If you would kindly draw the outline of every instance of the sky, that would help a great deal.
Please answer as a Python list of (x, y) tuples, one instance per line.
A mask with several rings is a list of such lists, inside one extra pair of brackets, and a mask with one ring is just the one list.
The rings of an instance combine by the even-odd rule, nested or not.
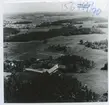
[[(24, 13), (39, 12), (72, 12), (72, 11), (71, 9), (66, 9), (63, 5), (67, 3), (69, 3), (68, 0), (67, 1), (68, 2), (13, 2), (13, 0), (6, 0), (8, 1), (4, 0), (6, 1), (4, 4), (4, 9), (3, 9), (5, 14), (8, 13)], [(108, 12), (107, 14), (108, 10), (108, 6), (107, 3), (108, 5), (108, 0), (93, 0), (94, 2), (94, 7), (96, 8), (100, 8), (102, 10), (101, 15), (105, 16), (106, 15), (107, 17)], [(78, 1), (79, 4), (80, 0), (73, 0), (69, 0), (70, 2), (74, 2), (78, 3), (76, 2)], [(81, 0), (82, 1), (93, 1), (91, 0)], [(77, 10), (74, 11), (77, 12)], [(31, 0), (33, 1), (35, 0)], [(70, 8), (70, 6), (68, 7)]]

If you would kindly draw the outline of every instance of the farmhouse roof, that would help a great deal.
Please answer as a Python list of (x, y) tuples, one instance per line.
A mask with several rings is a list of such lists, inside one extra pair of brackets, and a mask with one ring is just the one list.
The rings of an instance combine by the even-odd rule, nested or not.
[(30, 71), (40, 73), (48, 72), (50, 74), (55, 73), (59, 67), (57, 63), (56, 65), (55, 65), (51, 68), (49, 69), (45, 69), (41, 71), (37, 69), (27, 68), (25, 68), (25, 71)]
[(50, 74), (54, 72), (59, 68), (58, 64), (56, 64), (56, 65), (52, 67), (52, 68), (47, 70), (48, 73)]

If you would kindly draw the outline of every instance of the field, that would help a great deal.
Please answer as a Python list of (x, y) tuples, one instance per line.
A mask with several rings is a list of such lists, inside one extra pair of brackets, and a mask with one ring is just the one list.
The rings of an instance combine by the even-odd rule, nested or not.
[[(55, 59), (63, 55), (68, 54), (73, 55), (77, 55), (87, 59), (95, 62), (95, 67), (91, 69), (86, 73), (67, 73), (63, 75), (71, 77), (76, 77), (83, 85), (87, 84), (88, 88), (92, 90), (94, 92), (99, 94), (100, 95), (107, 92), (108, 90), (108, 71), (102, 71), (101, 69), (107, 61), (107, 52), (100, 50), (88, 48), (83, 45), (79, 45), (80, 40), (88, 41), (91, 42), (104, 40), (108, 39), (108, 29), (106, 19), (98, 18), (92, 18), (82, 17), (82, 19), (79, 18), (81, 17), (74, 16), (70, 14), (58, 16), (50, 15), (46, 14), (44, 18), (43, 16), (39, 19), (35, 20), (35, 16), (40, 17), (40, 14), (35, 14), (34, 16), (28, 15), (26, 20), (27, 23), (18, 21), (24, 20), (20, 17), (15, 17), (15, 19), (11, 19), (9, 20), (15, 21), (14, 25), (12, 24), (8, 27), (19, 29), (20, 31), (24, 30), (26, 34), (27, 33), (35, 32), (34, 36), (30, 36), (33, 34), (28, 34), (27, 36), (21, 32), (17, 34), (11, 35), (9, 35), (13, 37), (12, 38), (8, 37), (9, 39), (7, 42), (5, 39), (4, 46), (4, 60), (25, 60), (34, 57), (38, 59), (42, 59), (47, 58), (51, 56)], [(67, 33), (72, 31), (73, 26), (86, 29), (86, 27), (90, 29), (91, 30), (95, 29), (96, 30), (100, 30), (100, 33), (94, 31), (94, 33), (84, 33), (84, 30), (82, 34), (81, 31), (79, 34), (75, 33), (68, 35), (63, 35), (62, 33), (66, 34)], [(57, 51), (54, 52), (46, 49), (51, 45), (58, 45), (58, 44), (64, 46), (69, 47), (69, 48), (65, 54), (65, 52)], [(31, 19), (33, 23), (36, 23), (36, 26), (32, 28), (28, 28), (28, 32), (27, 30), (25, 31), (24, 27), (21, 29), (17, 28), (22, 24), (26, 24), (27, 25), (32, 23), (27, 21)], [(56, 30), (56, 31), (56, 33), (50, 36), (46, 37), (46, 41), (44, 38), (38, 40), (38, 34), (40, 37), (40, 32), (42, 32), (46, 35), (49, 35), (46, 33), (50, 31), (51, 30)], [(29, 37), (29, 39), (33, 39), (35, 40), (25, 40), (26, 37)], [(68, 27), (70, 22), (70, 29), (71, 27), (70, 31)], [(63, 27), (67, 30), (66, 31), (60, 29), (64, 28)], [(61, 34), (57, 32), (58, 31), (59, 31), (61, 30)], [(7, 34), (3, 37), (7, 38)], [(17, 40), (17, 38), (21, 39), (21, 40)], [(42, 22), (37, 22), (39, 20)], [(46, 24), (41, 24), (43, 23), (48, 23)], [(24, 40), (23, 42), (22, 40), (23, 38)], [(24, 17), (26, 18), (27, 17), (23, 16)], [(50, 20), (50, 22), (47, 21)], [(6, 27), (9, 25), (5, 24), (7, 25)], [(34, 37), (35, 34), (35, 38)]]

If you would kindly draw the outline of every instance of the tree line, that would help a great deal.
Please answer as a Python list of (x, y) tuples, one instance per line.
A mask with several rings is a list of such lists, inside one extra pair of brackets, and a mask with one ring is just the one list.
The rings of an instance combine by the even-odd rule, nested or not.
[(104, 40), (92, 42), (80, 40), (79, 44), (84, 45), (87, 47), (94, 49), (98, 49), (103, 50), (106, 52), (108, 52), (108, 40), (106, 40), (108, 39)]

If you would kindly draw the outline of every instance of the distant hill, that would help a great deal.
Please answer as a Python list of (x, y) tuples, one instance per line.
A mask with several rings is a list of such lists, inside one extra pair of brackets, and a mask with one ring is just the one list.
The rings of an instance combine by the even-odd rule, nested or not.
[[(7, 39), (4, 38), (4, 41), (21, 42), (25, 41), (38, 40), (42, 40), (58, 36), (64, 36), (75, 35), (90, 34), (103, 34), (103, 33), (100, 29), (84, 28), (83, 27), (80, 29), (79, 29), (74, 26), (71, 26), (77, 23), (78, 25), (78, 22), (87, 21), (102, 22), (107, 22), (107, 20), (103, 18), (93, 17), (83, 17), (81, 18), (75, 18), (71, 19), (59, 20), (54, 22), (48, 23), (47, 22), (46, 27), (52, 25), (62, 25), (62, 23), (72, 23), (69, 25), (64, 27), (64, 26), (60, 29), (52, 29), (46, 32), (27, 32), (24, 34), (20, 34), (12, 36), (11, 35), (8, 39), (6, 38)], [(12, 32), (16, 34), (19, 32), (17, 30), (10, 28), (10, 30), (6, 28), (5, 27), (4, 36), (5, 36), (6, 33), (11, 33), (10, 32), (10, 31), (14, 31)], [(46, 25), (42, 23), (39, 27), (41, 27), (41, 25), (44, 26), (42, 25)], [(6, 31), (7, 29), (7, 32)]]

